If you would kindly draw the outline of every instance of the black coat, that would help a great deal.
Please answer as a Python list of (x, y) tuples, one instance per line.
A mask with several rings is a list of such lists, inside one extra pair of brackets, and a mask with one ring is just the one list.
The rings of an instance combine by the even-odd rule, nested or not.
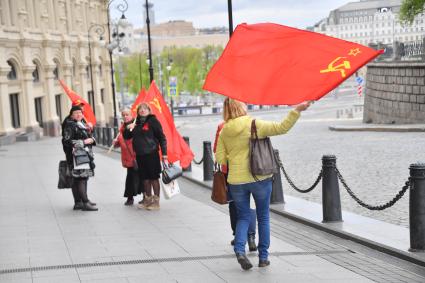
[[(73, 164), (73, 157), (72, 153), (74, 146), (75, 141), (80, 140), (84, 140), (88, 138), (93, 138), (94, 139), (90, 131), (78, 125), (77, 121), (70, 118), (69, 119), (65, 119), (64, 124), (62, 135), (62, 143), (68, 164), (72, 166)], [(91, 148), (95, 143), (89, 145), (85, 145), (85, 147)]]
[(141, 123), (139, 115), (136, 120), (136, 124), (133, 131), (126, 129), (124, 130), (123, 135), (124, 139), (133, 139), (133, 148), (137, 156), (138, 155), (143, 155), (150, 154), (154, 152), (159, 150), (159, 145), (163, 155), (167, 155), (167, 142), (161, 125), (157, 118), (153, 115), (147, 115), (145, 122)]

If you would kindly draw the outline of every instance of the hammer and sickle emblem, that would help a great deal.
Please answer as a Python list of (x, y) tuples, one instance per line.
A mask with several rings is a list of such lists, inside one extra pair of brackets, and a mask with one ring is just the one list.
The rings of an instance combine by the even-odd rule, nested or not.
[(334, 66), (334, 65), (337, 61), (347, 57), (338, 57), (329, 64), (327, 69), (321, 70), (320, 69), (320, 73), (337, 72), (337, 71), (341, 72), (341, 75), (343, 78), (346, 77), (345, 69), (346, 70), (351, 69), (351, 66), (349, 61), (345, 60), (343, 60), (341, 64), (337, 65)]
[(162, 113), (162, 109), (159, 102), (157, 98), (154, 98), (153, 100), (148, 103), (152, 104), (155, 108), (157, 108), (160, 113)]

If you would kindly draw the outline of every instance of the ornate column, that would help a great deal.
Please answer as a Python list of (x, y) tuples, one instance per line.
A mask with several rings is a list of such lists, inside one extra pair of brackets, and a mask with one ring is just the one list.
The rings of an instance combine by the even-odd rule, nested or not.
[[(0, 110), (1, 108), (0, 115), (0, 135), (11, 135), (16, 130), (12, 127), (10, 107), (8, 88), (8, 82), (7, 75), (10, 70), (9, 68), (0, 68)], [(2, 138), (0, 138), (0, 144), (2, 144)]]
[(105, 122), (105, 109), (104, 105), (101, 100), (100, 89), (99, 85), (100, 83), (99, 77), (100, 77), (99, 65), (100, 63), (98, 53), (98, 48), (94, 46), (93, 49), (92, 64), (93, 86), (95, 104), (96, 110), (95, 110), (98, 123), (104, 124)]
[(24, 66), (22, 69), (23, 73), (21, 98), (22, 104), (22, 127), (25, 127), (27, 134), (35, 134), (35, 138), (39, 139), (41, 131), (38, 123), (36, 119), (35, 109), (35, 105), (33, 91), (33, 80), (32, 73), (35, 69), (35, 65), (31, 66)]
[(46, 109), (44, 112), (46, 115), (44, 123), (44, 131), (46, 135), (51, 136), (58, 136), (60, 132), (60, 122), (56, 112), (56, 107), (55, 94), (56, 96), (55, 78), (53, 72), (56, 66), (54, 65), (46, 65), (44, 68), (45, 72), (44, 77), (45, 78), (46, 94), (44, 97), (45, 101)]

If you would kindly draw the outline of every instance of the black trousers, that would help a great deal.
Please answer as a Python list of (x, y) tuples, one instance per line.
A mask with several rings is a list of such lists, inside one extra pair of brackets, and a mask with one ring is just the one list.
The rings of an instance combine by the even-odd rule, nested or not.
[(135, 196), (139, 194), (143, 194), (144, 192), (144, 187), (143, 183), (140, 179), (138, 171), (133, 169), (134, 168), (127, 168), (127, 174), (126, 178), (125, 185), (124, 197), (128, 197), (127, 198)]
[(74, 202), (77, 203), (83, 201), (81, 202), (86, 203), (89, 201), (87, 195), (87, 184), (88, 178), (73, 178), (72, 189), (73, 196), (74, 198)]

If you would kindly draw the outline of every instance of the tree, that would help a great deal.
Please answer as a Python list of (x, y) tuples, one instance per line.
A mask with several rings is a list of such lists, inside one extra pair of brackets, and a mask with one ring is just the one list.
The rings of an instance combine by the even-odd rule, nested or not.
[(425, 0), (403, 0), (400, 10), (400, 20), (403, 22), (407, 23), (412, 24), (416, 16), (421, 13), (424, 12), (424, 8)]

